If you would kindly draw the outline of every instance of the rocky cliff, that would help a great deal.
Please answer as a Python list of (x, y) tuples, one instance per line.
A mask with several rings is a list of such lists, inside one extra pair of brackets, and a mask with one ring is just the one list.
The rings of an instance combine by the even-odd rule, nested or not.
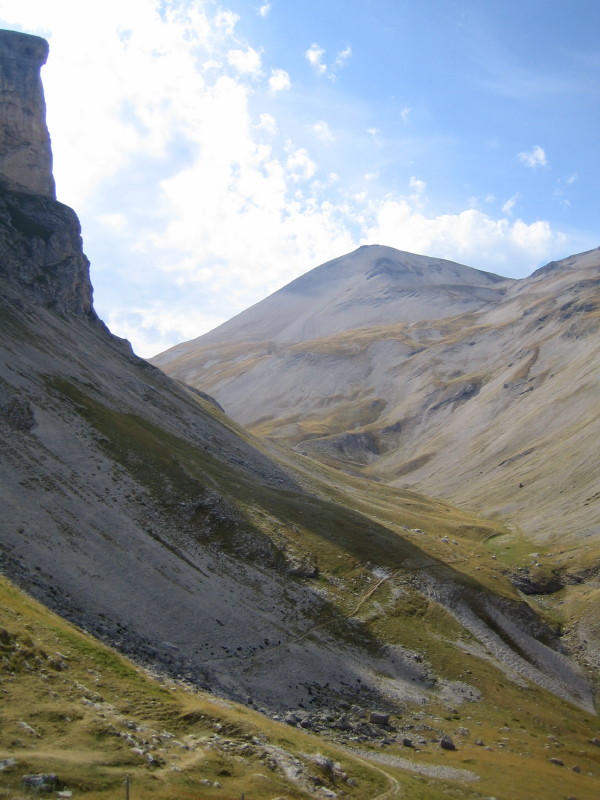
[(72, 210), (56, 201), (50, 140), (45, 120), (45, 103), (40, 71), (48, 56), (48, 43), (41, 38), (3, 29), (0, 33), (0, 197), (0, 276), (15, 290), (17, 298), (26, 296), (63, 314), (75, 314), (97, 319), (92, 304), (92, 288), (89, 275), (89, 263), (83, 252), (79, 221)]
[(48, 197), (55, 197), (55, 187), (52, 171), (52, 156), (49, 136), (45, 120), (45, 104), (40, 71), (48, 56), (48, 43), (43, 39), (14, 31), (0, 30), (0, 115), (2, 122), (0, 129), (0, 179), (18, 188)]

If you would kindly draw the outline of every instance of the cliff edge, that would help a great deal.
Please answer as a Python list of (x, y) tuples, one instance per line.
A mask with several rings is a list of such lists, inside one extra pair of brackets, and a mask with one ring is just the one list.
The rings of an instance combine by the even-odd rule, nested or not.
[(83, 252), (78, 218), (71, 209), (56, 200), (50, 141), (45, 119), (46, 110), (40, 71), (48, 56), (49, 46), (45, 39), (18, 32), (0, 29), (0, 278), (17, 291), (17, 297), (25, 295), (37, 302), (60, 313), (81, 315), (97, 320), (92, 303), (92, 287), (89, 274), (89, 263)]

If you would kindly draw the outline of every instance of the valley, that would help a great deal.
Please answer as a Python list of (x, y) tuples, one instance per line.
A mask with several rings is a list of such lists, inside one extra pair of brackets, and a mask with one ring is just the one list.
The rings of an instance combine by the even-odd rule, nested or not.
[[(517, 282), (448, 262), (373, 245), (329, 263), (203, 338), (145, 362), (98, 318), (76, 213), (55, 199), (42, 103), (25, 80), (23, 106), (39, 118), (27, 168), (8, 157), (0, 170), (0, 783), (0, 796), (19, 800), (39, 791), (100, 800), (132, 788), (134, 796), (264, 800), (347, 797), (359, 800), (467, 798), (593, 800), (600, 784), (600, 729), (597, 718), (599, 610), (594, 381), (598, 251), (573, 257)], [(0, 31), (0, 66), (35, 71), (48, 52), (43, 40)]]

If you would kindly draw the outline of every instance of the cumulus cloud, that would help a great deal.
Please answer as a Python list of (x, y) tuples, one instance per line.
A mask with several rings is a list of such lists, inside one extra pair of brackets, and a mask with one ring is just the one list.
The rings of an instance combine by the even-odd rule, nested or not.
[(547, 159), (545, 151), (539, 145), (535, 145), (531, 151), (518, 153), (518, 159), (526, 166), (533, 169), (538, 167), (547, 166)]
[(250, 46), (245, 50), (238, 49), (230, 50), (227, 54), (228, 63), (236, 69), (242, 75), (246, 74), (256, 76), (261, 73), (261, 54)]
[[(376, 242), (460, 261), (506, 274), (520, 274), (562, 253), (563, 239), (544, 221), (529, 223), (509, 218), (512, 206), (499, 219), (472, 209), (439, 215), (427, 211), (426, 185), (420, 178), (404, 176), (405, 190), (380, 196), (377, 164), (360, 164), (357, 184), (352, 186), (335, 163), (329, 163), (294, 138), (296, 132), (280, 110), (280, 93), (292, 88), (289, 73), (266, 64), (266, 55), (238, 35), (237, 15), (200, 0), (181, 3), (170, 0), (104, 0), (101, 6), (62, 0), (3, 0), (0, 18), (50, 38), (51, 57), (43, 72), (59, 197), (80, 212), (87, 251), (91, 258), (97, 308), (117, 334), (131, 338), (138, 353), (146, 356), (203, 333), (314, 266), (366, 243)], [(327, 65), (321, 48), (315, 44), (313, 69), (329, 75), (349, 61), (351, 50), (346, 47)], [(309, 125), (323, 143), (334, 135), (324, 119)], [(79, 34), (85, 28), (95, 31), (92, 41)], [(379, 130), (371, 126), (367, 134), (377, 138)], [(299, 136), (307, 135), (304, 121)]]
[(495, 219), (475, 209), (470, 209), (454, 214), (445, 214), (429, 217), (407, 198), (386, 200), (370, 209), (372, 221), (363, 238), (363, 242), (382, 242), (400, 249), (451, 259), (472, 266), (498, 272), (503, 275), (520, 275), (542, 260), (548, 259), (565, 244), (565, 236), (552, 230), (548, 222), (540, 221), (528, 224), (519, 219), (512, 222), (506, 218)]
[(318, 44), (314, 43), (305, 51), (305, 57), (316, 73), (321, 74), (325, 73), (327, 69), (327, 65), (322, 62), (325, 51)]
[(325, 75), (331, 80), (336, 80), (338, 71), (344, 67), (352, 55), (352, 50), (350, 45), (348, 45), (337, 53), (332, 63), (328, 66), (324, 61), (325, 51), (318, 43), (313, 43), (305, 52), (305, 57), (317, 75)]
[(423, 194), (426, 188), (426, 183), (423, 181), (413, 176), (409, 180), (408, 186), (415, 192), (415, 194), (419, 195)]
[(277, 123), (275, 118), (271, 114), (265, 113), (261, 113), (259, 118), (259, 122), (256, 127), (259, 129), (263, 130), (272, 135), (274, 135), (277, 131)]
[(322, 142), (327, 144), (335, 142), (335, 138), (327, 122), (320, 120), (310, 126), (310, 129), (317, 138)]
[(295, 181), (308, 180), (316, 173), (316, 165), (305, 148), (300, 148), (291, 153), (287, 158), (286, 165), (289, 177)]
[(291, 80), (289, 74), (283, 69), (272, 69), (270, 77), (268, 81), (269, 90), (271, 94), (276, 94), (283, 91), (289, 90), (291, 87)]
[(268, 15), (271, 9), (271, 5), (268, 1), (258, 8), (258, 15), (264, 18)]

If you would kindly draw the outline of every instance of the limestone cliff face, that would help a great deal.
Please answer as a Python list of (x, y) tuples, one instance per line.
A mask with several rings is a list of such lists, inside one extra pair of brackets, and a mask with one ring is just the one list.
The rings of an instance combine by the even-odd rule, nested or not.
[(89, 275), (89, 262), (83, 252), (78, 218), (70, 208), (48, 197), (10, 190), (0, 182), (0, 278), (5, 280), (21, 293), (62, 314), (74, 314), (97, 318), (92, 305), (92, 287)]
[(92, 288), (89, 276), (89, 263), (83, 252), (78, 218), (72, 210), (56, 201), (49, 134), (45, 122), (45, 104), (39, 70), (48, 57), (48, 43), (39, 37), (5, 30), (0, 32), (0, 277), (17, 291), (63, 314), (77, 314), (97, 319), (92, 304)]
[(55, 198), (55, 187), (52, 172), (52, 157), (49, 136), (45, 120), (45, 103), (40, 74), (41, 67), (47, 60), (49, 47), (46, 41), (38, 37), (3, 29), (0, 33), (0, 117), (2, 123), (0, 127), (0, 177), (19, 188)]

